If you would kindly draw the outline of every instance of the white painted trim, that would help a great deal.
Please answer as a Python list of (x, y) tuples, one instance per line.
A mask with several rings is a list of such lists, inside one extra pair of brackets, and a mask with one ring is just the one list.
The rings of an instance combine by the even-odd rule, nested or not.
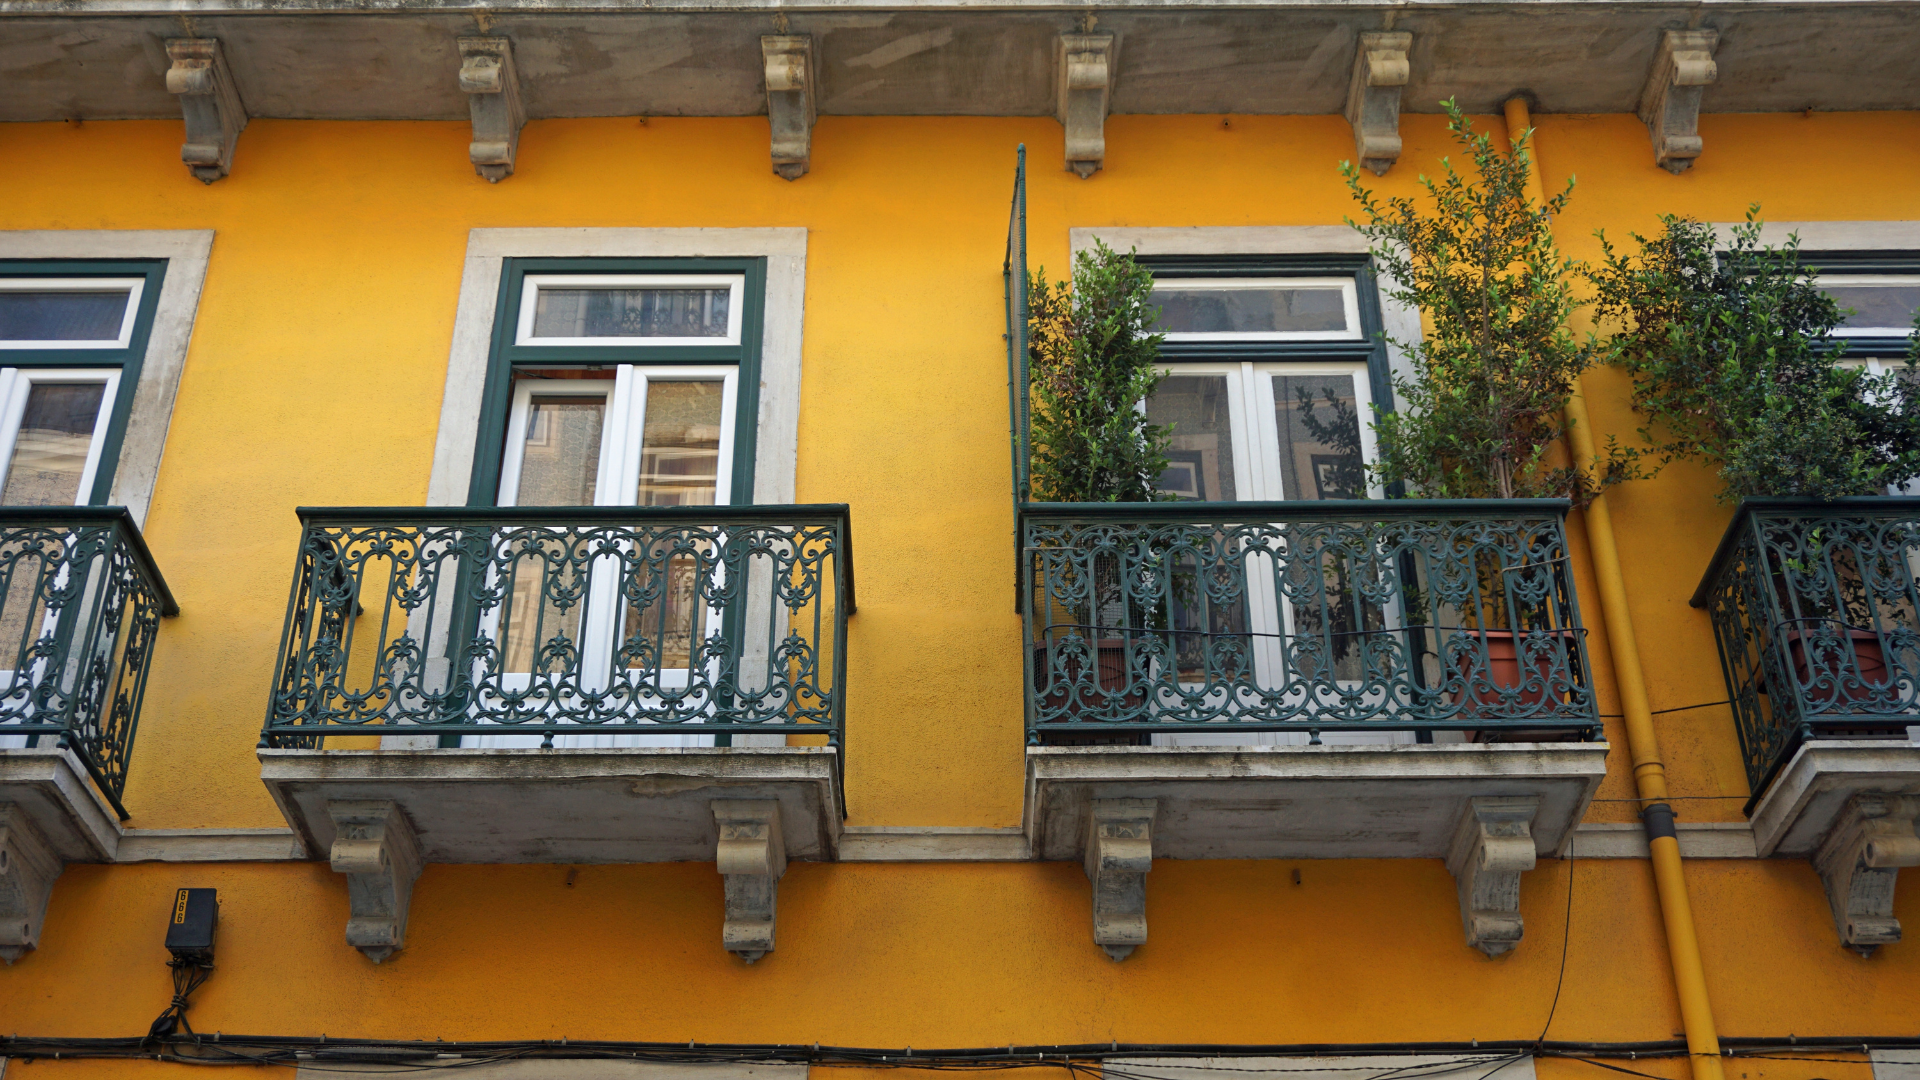
[(1445, 1076), (1448, 1080), (1534, 1080), (1536, 1073), (1532, 1054), (1485, 1053), (1464, 1055), (1430, 1055), (1400, 1054), (1371, 1056), (1281, 1057), (1155, 1058), (1109, 1059), (1105, 1065), (1122, 1072), (1143, 1074), (1157, 1080), (1237, 1080), (1270, 1077), (1274, 1080), (1349, 1080), (1370, 1075), (1392, 1075), (1405, 1078)]
[(840, 840), (839, 862), (999, 862), (1030, 861), (1033, 857), (1030, 845), (1021, 827), (845, 826)]
[[(1117, 251), (1132, 251), (1140, 255), (1279, 255), (1358, 254), (1370, 251), (1366, 237), (1349, 225), (1300, 226), (1148, 227), (1090, 227), (1069, 229), (1070, 247), (1075, 254), (1092, 247), (1096, 238)], [(1388, 340), (1388, 366), (1395, 378), (1406, 379), (1413, 375), (1412, 359), (1394, 342), (1413, 343), (1422, 339), (1419, 311), (1388, 295), (1394, 283), (1382, 274), (1378, 279), (1383, 330)]]
[(805, 228), (555, 228), (551, 229), (473, 229), (470, 234), (451, 345), (445, 389), (427, 497), (427, 505), (461, 505), (466, 502), (504, 258), (580, 258), (766, 257), (768, 261), (761, 355), (761, 383), (753, 502), (763, 504), (786, 504), (794, 502), (807, 234)]
[(1869, 1055), (1874, 1080), (1920, 1080), (1920, 1051), (1899, 1049), (1871, 1049)]
[[(608, 345), (628, 347), (717, 346), (738, 346), (741, 334), (745, 276), (738, 274), (717, 275), (609, 274), (589, 275), (567, 274), (528, 274), (523, 279), (523, 290), (515, 341), (517, 345), (552, 347), (583, 347)], [(729, 295), (728, 328), (724, 337), (535, 337), (533, 333), (538, 293), (545, 288), (606, 288), (661, 289), (688, 287), (711, 287), (717, 283), (725, 284)]]
[(35, 230), (31, 231), (0, 231), (0, 259), (168, 259), (168, 264), (124, 436), (109, 502), (129, 507), (136, 523), (143, 523), (153, 494), (214, 238), (214, 230)]
[[(1681, 855), (1685, 858), (1729, 859), (1758, 857), (1753, 829), (1746, 822), (1682, 822), (1675, 825)], [(1641, 823), (1583, 823), (1575, 828), (1571, 851), (1575, 859), (1650, 859), (1649, 841)]]
[[(1920, 220), (1894, 221), (1764, 221), (1761, 237), (1763, 244), (1780, 245), (1791, 235), (1798, 234), (1801, 250), (1808, 252), (1859, 250), (1920, 250)], [(1730, 240), (1734, 228), (1740, 223), (1716, 222), (1712, 224), (1722, 242)]]
[(0, 293), (36, 291), (59, 293), (124, 292), (126, 296), (119, 328), (114, 339), (31, 340), (27, 339), (0, 340), (0, 351), (15, 350), (76, 351), (124, 349), (129, 345), (144, 292), (145, 278), (0, 278)]
[(115, 859), (119, 863), (150, 862), (186, 863), (295, 861), (301, 858), (295, 848), (292, 829), (282, 828), (128, 829), (122, 833)]

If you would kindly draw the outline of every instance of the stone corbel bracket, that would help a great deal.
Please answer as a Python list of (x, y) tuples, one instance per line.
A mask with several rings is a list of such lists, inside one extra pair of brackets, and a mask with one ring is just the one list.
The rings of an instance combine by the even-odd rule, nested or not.
[(348, 878), (350, 916), (346, 931), (347, 942), (378, 964), (403, 946), (412, 888), (423, 867), (416, 833), (400, 808), (391, 800), (331, 800), (326, 805), (336, 831), (331, 850), (331, 868)]
[(52, 888), (64, 868), (64, 863), (17, 803), (0, 803), (0, 957), (9, 965), (36, 947)]
[(1920, 866), (1920, 834), (1916, 834), (1916, 819), (1920, 817), (1920, 796), (1864, 793), (1853, 796), (1811, 859), (1823, 882), (1842, 945), (1868, 957), (1880, 946), (1901, 941), (1901, 925), (1893, 915), (1896, 879), (1900, 867)]
[(180, 97), (187, 135), (182, 148), (182, 159), (195, 177), (209, 184), (229, 174), (237, 138), (249, 120), (217, 39), (186, 38), (165, 40), (165, 48), (171, 65), (165, 79), (168, 91)]
[(814, 66), (812, 37), (805, 35), (773, 35), (761, 37), (771, 139), (771, 156), (773, 172), (790, 182), (809, 172), (811, 130), (816, 119)]
[(1353, 130), (1359, 163), (1376, 175), (1384, 175), (1397, 160), (1403, 147), (1398, 127), (1402, 91), (1410, 77), (1409, 53), (1413, 35), (1405, 32), (1370, 32), (1361, 34), (1351, 77), (1345, 113)]
[(1122, 961), (1147, 940), (1144, 884), (1152, 862), (1152, 828), (1158, 801), (1150, 799), (1092, 800), (1083, 866), (1092, 886), (1093, 939), (1113, 961)]
[(1065, 166), (1084, 180), (1102, 168), (1104, 161), (1104, 122), (1109, 110), (1115, 58), (1115, 38), (1113, 34), (1062, 34), (1057, 41), (1057, 115), (1065, 130)]
[(518, 137), (526, 118), (509, 38), (472, 36), (456, 39), (461, 58), (458, 87), (468, 95), (473, 135), (470, 147), (470, 160), (479, 175), (496, 184), (514, 171)]
[(1524, 923), (1518, 911), (1521, 875), (1536, 865), (1536, 847), (1530, 828), (1540, 806), (1536, 797), (1483, 797), (1471, 799), (1456, 829), (1446, 865), (1455, 878), (1467, 944), (1493, 958), (1511, 951), (1523, 937)]
[(775, 948), (777, 886), (788, 865), (777, 800), (713, 800), (710, 805), (718, 827), (717, 870), (724, 877), (725, 909), (723, 947), (751, 964)]
[(1709, 30), (1670, 31), (1665, 31), (1639, 103), (1638, 114), (1649, 130), (1658, 166), (1677, 175), (1689, 169), (1704, 147), (1697, 132), (1702, 91), (1717, 79), (1717, 66), (1712, 56), (1718, 41), (1717, 31)]

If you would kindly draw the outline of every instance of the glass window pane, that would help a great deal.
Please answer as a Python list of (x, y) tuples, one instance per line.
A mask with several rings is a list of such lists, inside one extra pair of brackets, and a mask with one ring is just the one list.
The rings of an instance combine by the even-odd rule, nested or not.
[(712, 505), (716, 502), (724, 381), (649, 381), (647, 391), (637, 503), (642, 506)]
[(724, 338), (728, 337), (730, 290), (725, 288), (650, 288), (626, 287), (538, 288), (532, 331), (533, 338)]
[(1906, 334), (1912, 326), (1916, 311), (1920, 309), (1920, 282), (1881, 285), (1855, 284), (1825, 286), (1825, 291), (1844, 309), (1854, 309), (1842, 325), (1848, 329), (1887, 328)]
[(1340, 333), (1348, 330), (1344, 291), (1336, 286), (1277, 286), (1252, 288), (1201, 288), (1155, 289), (1148, 302), (1160, 308), (1160, 318), (1153, 329), (1170, 333), (1278, 333), (1287, 332)]
[(119, 336), (131, 291), (0, 291), (0, 341), (115, 341)]
[(14, 445), (0, 502), (9, 505), (50, 506), (73, 505), (79, 500), (79, 487), (104, 395), (105, 384), (92, 382), (75, 384), (34, 384), (30, 389), (21, 426)]
[(605, 397), (553, 395), (533, 395), (528, 412), (516, 504), (522, 506), (585, 506), (594, 505), (606, 401)]
[(1171, 426), (1170, 467), (1163, 473), (1158, 486), (1161, 493), (1178, 498), (1217, 501), (1236, 500), (1227, 375), (1169, 375), (1146, 403), (1150, 423)]
[(1285, 499), (1296, 500), (1366, 498), (1366, 492), (1357, 401), (1353, 377), (1344, 375), (1275, 376), (1273, 380), (1280, 463)]

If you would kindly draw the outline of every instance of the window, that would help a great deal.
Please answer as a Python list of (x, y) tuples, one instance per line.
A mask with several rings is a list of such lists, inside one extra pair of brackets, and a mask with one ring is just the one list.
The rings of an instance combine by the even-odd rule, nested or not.
[[(1145, 406), (1150, 421), (1171, 427), (1170, 466), (1161, 478), (1161, 491), (1179, 498), (1215, 502), (1362, 499), (1386, 494), (1368, 483), (1364, 465), (1374, 458), (1373, 404), (1390, 402), (1378, 304), (1367, 256), (1299, 258), (1145, 257), (1140, 261), (1156, 274), (1152, 302), (1159, 307), (1166, 377)], [(1225, 606), (1205, 602), (1196, 587), (1170, 613), (1182, 677), (1205, 681), (1206, 652), (1221, 638), (1252, 638), (1252, 661), (1259, 670), (1280, 670), (1282, 643), (1292, 635), (1333, 632), (1337, 641), (1358, 642), (1354, 612), (1366, 610), (1369, 629), (1386, 616), (1375, 607), (1345, 602), (1310, 605), (1284, 599), (1264, 582), (1250, 580), (1245, 599)], [(1195, 733), (1155, 734), (1155, 745), (1237, 745), (1305, 742), (1306, 733)], [(1413, 741), (1411, 733), (1323, 734), (1327, 743)], [(1358, 678), (1359, 658), (1354, 652), (1332, 657), (1336, 679)], [(1336, 567), (1327, 596), (1351, 600), (1353, 586)], [(1263, 560), (1248, 561), (1256, 577)]]
[[(1916, 313), (1920, 313), (1920, 253), (1875, 252), (1871, 253), (1803, 254), (1803, 263), (1819, 271), (1818, 284), (1849, 314), (1832, 337), (1846, 348), (1845, 365), (1864, 367), (1871, 375), (1907, 374), (1906, 360)], [(1920, 478), (1888, 490), (1890, 494), (1920, 495)]]
[(1151, 302), (1159, 308), (1166, 377), (1146, 406), (1150, 421), (1171, 427), (1170, 466), (1160, 481), (1162, 491), (1180, 498), (1208, 501), (1268, 501), (1367, 498), (1385, 493), (1369, 489), (1364, 464), (1374, 456), (1371, 416), (1375, 400), (1385, 401), (1385, 356), (1379, 333), (1378, 305), (1366, 256), (1314, 259), (1145, 257), (1140, 260), (1156, 274)]
[(164, 277), (165, 260), (131, 262), (24, 260), (0, 263), (0, 470), (0, 505), (67, 506), (108, 502), (131, 402)]
[[(508, 260), (503, 263), (500, 306), (469, 503), (505, 507), (655, 507), (724, 505), (751, 498), (755, 432), (739, 418), (755, 416), (765, 260)], [(500, 573), (509, 598), (489, 615), (488, 636), (501, 642), (504, 689), (523, 692), (542, 676), (541, 652), (560, 640), (577, 644), (583, 655), (611, 655), (620, 640), (650, 641), (650, 677), (666, 689), (685, 686), (705, 661), (700, 646), (721, 623), (713, 596), (725, 573), (700, 545), (657, 553), (666, 592), (638, 607), (622, 601), (614, 558), (575, 581), (556, 581), (536, 551), (515, 559)], [(712, 735), (584, 735), (556, 737), (556, 746), (712, 746)], [(540, 735), (465, 736), (463, 746), (538, 747)], [(582, 595), (585, 603), (557, 604), (555, 596)]]

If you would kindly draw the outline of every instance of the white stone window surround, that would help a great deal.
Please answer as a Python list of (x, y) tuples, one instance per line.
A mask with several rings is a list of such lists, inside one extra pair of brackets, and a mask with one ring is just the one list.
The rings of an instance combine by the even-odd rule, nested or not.
[(761, 354), (760, 395), (752, 503), (785, 505), (794, 502), (807, 234), (806, 228), (622, 228), (476, 228), (470, 231), (461, 284), (427, 498), (431, 506), (465, 505), (478, 437), (478, 424), (491, 350), (502, 268), (506, 258), (718, 258), (765, 257), (767, 262)]
[(167, 267), (132, 403), (109, 498), (112, 504), (128, 506), (136, 523), (143, 524), (153, 493), (209, 261), (214, 230), (23, 230), (0, 232), (0, 259), (113, 259), (166, 259)]
[[(1370, 250), (1368, 240), (1356, 230), (1346, 225), (1183, 227), (1078, 227), (1068, 230), (1073, 254), (1092, 248), (1096, 239), (1118, 252), (1132, 251), (1141, 256), (1182, 255), (1304, 255), (1365, 254)], [(1388, 370), (1397, 378), (1409, 378), (1413, 375), (1412, 361), (1394, 342), (1418, 342), (1422, 335), (1418, 310), (1387, 295), (1391, 282), (1382, 275), (1378, 279), (1382, 325), (1387, 341)]]

